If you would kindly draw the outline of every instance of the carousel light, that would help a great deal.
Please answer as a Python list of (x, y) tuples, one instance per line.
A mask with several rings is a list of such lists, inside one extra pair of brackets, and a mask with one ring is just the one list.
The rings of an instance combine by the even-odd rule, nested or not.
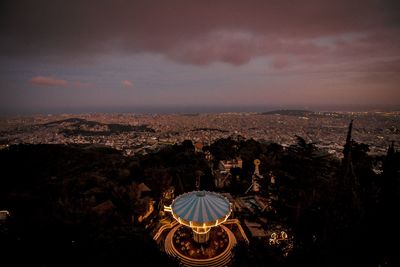
[[(231, 206), (228, 200), (218, 193), (205, 191), (195, 191), (183, 194), (174, 199), (171, 205), (171, 211), (173, 218), (183, 225), (190, 227), (196, 235), (206, 235), (212, 227), (215, 227), (225, 222), (232, 212)], [(208, 236), (203, 239), (207, 240)]]

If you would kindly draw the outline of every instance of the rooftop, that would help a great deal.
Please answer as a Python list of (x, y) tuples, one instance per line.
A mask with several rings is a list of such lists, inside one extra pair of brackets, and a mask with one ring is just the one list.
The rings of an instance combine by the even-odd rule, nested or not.
[(174, 200), (171, 206), (172, 213), (177, 220), (184, 224), (191, 226), (201, 226), (205, 223), (208, 226), (216, 225), (224, 221), (231, 214), (231, 209), (229, 201), (223, 196), (215, 192), (201, 191), (191, 191), (193, 192), (186, 193), (179, 196)]

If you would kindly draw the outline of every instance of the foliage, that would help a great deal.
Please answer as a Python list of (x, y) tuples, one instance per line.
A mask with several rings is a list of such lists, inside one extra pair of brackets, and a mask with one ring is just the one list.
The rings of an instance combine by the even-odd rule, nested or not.
[[(132, 257), (143, 258), (142, 254), (151, 254), (148, 264), (156, 266), (176, 264), (160, 253), (144, 228), (139, 225), (132, 225), (132, 218), (144, 212), (146, 208), (146, 197), (139, 197), (138, 185), (143, 182), (151, 189), (150, 196), (158, 202), (165, 187), (174, 186), (177, 194), (195, 189), (196, 179), (200, 179), (200, 189), (215, 190), (210, 165), (201, 153), (195, 153), (192, 141), (186, 140), (181, 145), (167, 146), (156, 153), (135, 157), (125, 157), (119, 152), (110, 148), (75, 145), (17, 145), (0, 151), (2, 178), (0, 182), (0, 209), (10, 209), (13, 213), (9, 231), (0, 231), (2, 238), (10, 242), (9, 253), (19, 252), (31, 254), (33, 265), (44, 261), (32, 252), (49, 251), (45, 253), (46, 266), (80, 265), (84, 266), (124, 266), (132, 263)], [(389, 246), (391, 236), (383, 234), (370, 235), (380, 229), (392, 229), (394, 235), (398, 235), (398, 227), (400, 223), (394, 214), (399, 209), (400, 197), (400, 154), (391, 148), (383, 163), (383, 173), (377, 174), (372, 169), (375, 162), (383, 159), (371, 157), (367, 145), (351, 142), (351, 160), (341, 162), (298, 136), (297, 143), (285, 148), (278, 144), (238, 138), (219, 139), (208, 147), (214, 157), (214, 164), (221, 160), (239, 157), (243, 160), (243, 168), (232, 168), (231, 173), (234, 178), (231, 193), (243, 193), (251, 181), (255, 157), (261, 160), (260, 173), (268, 179), (260, 180), (262, 187), (261, 194), (268, 194), (269, 176), (276, 176), (279, 199), (275, 204), (278, 212), (273, 219), (283, 222), (293, 229), (296, 240), (296, 252), (286, 259), (277, 257), (275, 252), (265, 247), (262, 242), (252, 242), (249, 248), (238, 244), (235, 266), (295, 266), (303, 264), (310, 266), (377, 266), (385, 261), (392, 267), (397, 260), (395, 248)], [(81, 265), (76, 263), (80, 256), (84, 257)], [(28, 251), (27, 247), (36, 247), (38, 251)], [(60, 258), (68, 259), (60, 264)], [(23, 242), (15, 241), (21, 237)]]

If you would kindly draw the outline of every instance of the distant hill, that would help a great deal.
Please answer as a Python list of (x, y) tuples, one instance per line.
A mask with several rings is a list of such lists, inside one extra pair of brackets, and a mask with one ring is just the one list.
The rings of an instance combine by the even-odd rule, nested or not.
[(313, 111), (307, 110), (272, 110), (274, 111), (270, 111), (261, 113), (261, 115), (280, 115), (297, 116), (306, 116), (314, 113)]
[(198, 113), (184, 113), (180, 115), (190, 117), (195, 117), (201, 115)]
[[(45, 127), (53, 127), (57, 126), (61, 124), (69, 124), (69, 129), (63, 129), (62, 132), (65, 136), (82, 135), (86, 136), (90, 136), (109, 135), (114, 133), (133, 132), (155, 132), (154, 130), (146, 125), (140, 125), (136, 126), (124, 124), (114, 124), (116, 123), (107, 124), (94, 121), (89, 121), (84, 119), (78, 118), (69, 118), (69, 119), (54, 121), (42, 125)], [(105, 127), (105, 129), (100, 131), (98, 130), (94, 130), (95, 127)], [(85, 131), (82, 127), (84, 127)]]
[(69, 118), (67, 119), (54, 121), (47, 123), (43, 124), (43, 126), (55, 126), (59, 124), (65, 123), (78, 124), (87, 124), (93, 126), (98, 125), (102, 124), (101, 123), (93, 121), (89, 121), (85, 119), (77, 118)]

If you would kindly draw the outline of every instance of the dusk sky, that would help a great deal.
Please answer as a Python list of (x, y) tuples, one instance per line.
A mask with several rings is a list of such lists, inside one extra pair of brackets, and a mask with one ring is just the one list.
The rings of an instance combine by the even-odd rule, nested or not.
[(387, 106), (400, 104), (400, 0), (336, 0), (332, 1), (314, 0), (235, 1), (231, 0), (196, 1), (146, 0), (141, 1), (115, 0), (111, 1), (12, 0), (0, 2), (0, 112), (46, 112), (52, 110), (91, 110), (145, 107), (220, 106), (293, 106), (378, 105)]

